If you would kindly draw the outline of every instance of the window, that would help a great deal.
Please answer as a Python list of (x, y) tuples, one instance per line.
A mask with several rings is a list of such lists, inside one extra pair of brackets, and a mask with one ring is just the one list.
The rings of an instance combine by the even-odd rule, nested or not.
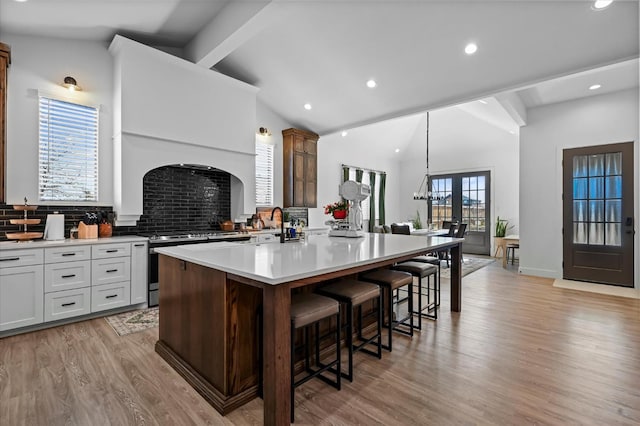
[(274, 149), (273, 145), (261, 143), (256, 143), (256, 193), (256, 197), (255, 201), (257, 206), (269, 206), (273, 205), (273, 153)]
[(97, 108), (72, 103), (40, 96), (39, 101), (39, 199), (45, 201), (98, 201), (98, 112)]

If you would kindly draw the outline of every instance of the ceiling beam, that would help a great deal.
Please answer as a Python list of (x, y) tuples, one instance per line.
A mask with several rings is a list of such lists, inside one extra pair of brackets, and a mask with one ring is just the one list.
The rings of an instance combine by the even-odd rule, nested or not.
[(507, 92), (496, 95), (495, 98), (519, 127), (526, 126), (527, 122), (527, 110), (525, 104), (517, 93), (513, 92)]
[(186, 57), (193, 62), (207, 68), (211, 68), (240, 46), (263, 30), (267, 25), (273, 25), (278, 7), (272, 0), (238, 1), (230, 0), (226, 6), (218, 13), (214, 19), (201, 30), (185, 48)]

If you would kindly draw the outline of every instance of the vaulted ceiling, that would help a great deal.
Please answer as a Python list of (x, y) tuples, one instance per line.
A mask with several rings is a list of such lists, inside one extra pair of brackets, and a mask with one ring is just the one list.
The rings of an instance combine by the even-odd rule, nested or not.
[[(185, 58), (259, 87), (259, 99), (295, 126), (325, 134), (404, 115), (493, 97), (500, 103), (520, 104), (523, 108), (638, 86), (639, 27), (638, 1), (619, 0), (602, 10), (594, 10), (592, 1), (477, 0), (419, 1), (402, 0), (394, 1), (362, 0), (347, 1), (187, 0), (30, 0), (23, 2), (0, 0), (0, 37), (2, 32), (109, 41), (116, 32), (148, 44), (181, 48)], [(471, 41), (479, 46), (476, 54), (466, 55), (463, 48)], [(364, 83), (373, 78), (378, 86), (370, 90)], [(589, 85), (602, 84), (600, 91), (588, 91)], [(504, 108), (514, 116), (519, 108)], [(303, 108), (305, 103), (312, 104), (310, 111)]]

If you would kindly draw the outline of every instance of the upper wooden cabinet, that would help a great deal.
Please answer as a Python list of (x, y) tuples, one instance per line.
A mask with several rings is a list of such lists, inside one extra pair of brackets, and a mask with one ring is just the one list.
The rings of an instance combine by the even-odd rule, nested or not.
[(283, 184), (284, 188), (283, 199), (284, 207), (317, 207), (317, 143), (319, 136), (312, 132), (296, 129), (287, 129), (283, 131), (283, 150), (284, 160), (283, 162), (284, 174)]
[(10, 46), (0, 42), (0, 203), (5, 202), (5, 189), (6, 167), (6, 111), (7, 77), (7, 70), (10, 63)]

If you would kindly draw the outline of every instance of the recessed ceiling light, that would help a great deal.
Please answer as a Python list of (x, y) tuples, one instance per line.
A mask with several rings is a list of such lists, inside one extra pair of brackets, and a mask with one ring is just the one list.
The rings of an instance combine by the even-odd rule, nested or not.
[(466, 54), (471, 55), (475, 53), (477, 51), (478, 47), (475, 43), (470, 43), (466, 45), (465, 49), (464, 49)]
[(593, 9), (596, 10), (601, 10), (609, 6), (614, 1), (612, 0), (596, 0), (593, 5)]
[(367, 87), (371, 88), (375, 88), (377, 85), (376, 81), (372, 79), (371, 79), (366, 82)]
[(312, 108), (311, 104), (307, 103), (305, 105), (304, 103), (304, 108), (307, 110), (311, 110)]
[(346, 137), (348, 134), (348, 132), (346, 131), (342, 131), (341, 134), (342, 137)]
[(486, 105), (487, 103), (488, 105), (488, 102), (484, 100), (479, 100), (479, 102)]
[(400, 151), (399, 147), (398, 149), (397, 147), (395, 150), (395, 153), (399, 153)]
[(600, 84), (594, 84), (589, 87), (589, 90), (596, 90), (602, 87), (601, 86)]
[(25, 2), (28, 0), (15, 0), (15, 2)]

